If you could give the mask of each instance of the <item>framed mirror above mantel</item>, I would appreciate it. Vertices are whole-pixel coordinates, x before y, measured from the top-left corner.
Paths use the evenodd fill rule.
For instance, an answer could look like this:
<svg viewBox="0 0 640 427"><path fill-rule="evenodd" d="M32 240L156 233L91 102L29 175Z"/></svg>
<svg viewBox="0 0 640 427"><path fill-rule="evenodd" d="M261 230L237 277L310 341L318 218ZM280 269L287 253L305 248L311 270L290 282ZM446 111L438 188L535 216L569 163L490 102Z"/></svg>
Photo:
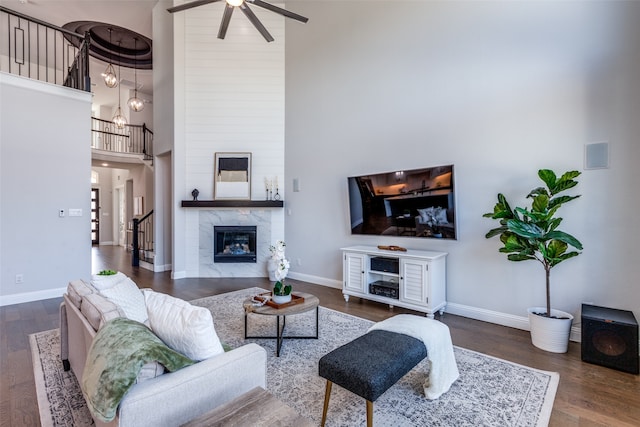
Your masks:
<svg viewBox="0 0 640 427"><path fill-rule="evenodd" d="M284 208L284 201L280 200L277 201L269 200L195 200L191 201L187 200L183 200L180 205L185 208Z"/></svg>

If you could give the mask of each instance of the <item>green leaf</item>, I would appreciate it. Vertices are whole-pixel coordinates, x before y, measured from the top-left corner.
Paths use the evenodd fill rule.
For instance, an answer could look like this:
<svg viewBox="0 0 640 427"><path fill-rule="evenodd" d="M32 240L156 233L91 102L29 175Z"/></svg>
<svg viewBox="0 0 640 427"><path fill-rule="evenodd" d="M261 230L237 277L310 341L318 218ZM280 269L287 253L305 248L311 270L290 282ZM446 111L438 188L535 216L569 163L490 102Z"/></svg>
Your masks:
<svg viewBox="0 0 640 427"><path fill-rule="evenodd" d="M548 230L551 231L555 230L560 224L562 222L562 218L555 218L551 220L548 227Z"/></svg>
<svg viewBox="0 0 640 427"><path fill-rule="evenodd" d="M539 195L545 195L549 196L549 194L546 188L542 187L538 187L534 189L527 195L527 198L530 198L535 197Z"/></svg>
<svg viewBox="0 0 640 427"><path fill-rule="evenodd" d="M503 233L509 229L505 226L500 226L502 227L495 228L486 233L485 237L487 238L487 239Z"/></svg>
<svg viewBox="0 0 640 427"><path fill-rule="evenodd" d="M510 231L520 236L528 238L538 239L542 237L544 232L539 226L533 223L526 223L521 221L513 220L507 220L507 226Z"/></svg>
<svg viewBox="0 0 640 427"><path fill-rule="evenodd" d="M547 233L546 238L551 239L558 240L574 247L579 250L583 249L582 245L576 238L569 234L565 232L559 231L558 230Z"/></svg>
<svg viewBox="0 0 640 427"><path fill-rule="evenodd" d="M551 170L547 169L542 169L538 171L538 175L540 179L544 182L549 189L551 189L555 186L556 182L556 177L555 173Z"/></svg>
<svg viewBox="0 0 640 427"><path fill-rule="evenodd" d="M541 212L542 212L546 211L549 204L549 199L548 195L544 194L538 194L534 199L532 203L532 211Z"/></svg>
<svg viewBox="0 0 640 427"><path fill-rule="evenodd" d="M572 179L580 175L580 172L576 171L568 171L563 174L557 181L554 186L550 186L551 194L554 195L567 190L576 186L578 182Z"/></svg>
<svg viewBox="0 0 640 427"><path fill-rule="evenodd" d="M559 207L561 205L575 199L580 197L580 195L576 195L578 196L564 196L556 197L550 200L549 204L549 208Z"/></svg>
<svg viewBox="0 0 640 427"><path fill-rule="evenodd" d="M530 256L519 254L512 254L507 256L510 261L518 261L535 260L536 258L532 256Z"/></svg>
<svg viewBox="0 0 640 427"><path fill-rule="evenodd" d="M548 245L546 249L546 254L543 255L547 258L558 258L567 251L568 245L564 242L557 240L552 240Z"/></svg>

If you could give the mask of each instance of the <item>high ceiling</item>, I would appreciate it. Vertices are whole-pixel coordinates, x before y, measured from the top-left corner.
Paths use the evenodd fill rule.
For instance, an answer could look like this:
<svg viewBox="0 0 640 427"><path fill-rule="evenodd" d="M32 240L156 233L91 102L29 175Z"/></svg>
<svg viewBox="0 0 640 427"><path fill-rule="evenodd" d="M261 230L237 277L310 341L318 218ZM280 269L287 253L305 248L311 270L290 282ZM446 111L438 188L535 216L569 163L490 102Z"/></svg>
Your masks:
<svg viewBox="0 0 640 427"><path fill-rule="evenodd" d="M134 31L152 40L152 9L159 0L2 0L3 6L13 10L61 27L68 23L76 21L94 21L117 26ZM118 102L118 90L107 88L100 75L106 68L108 63L91 57L90 68L94 106L115 106ZM145 94L152 94L152 70L138 70L137 75L139 91L139 97L145 99ZM123 105L128 98L128 90L133 89L134 75L133 68L122 67L119 76L123 81L121 85Z"/></svg>

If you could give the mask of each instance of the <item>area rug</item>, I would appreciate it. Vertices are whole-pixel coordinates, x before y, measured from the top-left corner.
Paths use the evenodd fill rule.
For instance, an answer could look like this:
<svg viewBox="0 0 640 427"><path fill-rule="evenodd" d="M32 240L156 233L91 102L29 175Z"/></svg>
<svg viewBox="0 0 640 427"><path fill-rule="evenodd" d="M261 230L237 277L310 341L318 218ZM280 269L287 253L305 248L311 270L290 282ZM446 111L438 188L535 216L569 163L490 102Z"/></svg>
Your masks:
<svg viewBox="0 0 640 427"><path fill-rule="evenodd" d="M374 404L375 426L514 426L548 426L559 378L559 374L533 369L455 346L455 355L461 376L439 400L429 401L424 398L422 386L429 369L429 363L426 359L381 396ZM251 339L246 342L255 342L267 349L268 359L267 389L302 415L320 424L326 381L318 376L318 360L325 354L365 333L373 322L329 309L319 307L319 340L285 340L279 357L275 357L275 339ZM93 425L74 374L63 371L59 355L59 330L52 330L30 335L39 407L43 426L74 426ZM223 341L232 346L244 345L244 314L241 301L264 290L253 288L192 301L194 305L206 307L212 312L217 333ZM361 398L335 385L332 393L326 426L360 426L366 424L365 401ZM285 335L310 335L315 331L315 312L287 317ZM248 317L249 335L274 335L275 329L275 318L253 314Z"/></svg>

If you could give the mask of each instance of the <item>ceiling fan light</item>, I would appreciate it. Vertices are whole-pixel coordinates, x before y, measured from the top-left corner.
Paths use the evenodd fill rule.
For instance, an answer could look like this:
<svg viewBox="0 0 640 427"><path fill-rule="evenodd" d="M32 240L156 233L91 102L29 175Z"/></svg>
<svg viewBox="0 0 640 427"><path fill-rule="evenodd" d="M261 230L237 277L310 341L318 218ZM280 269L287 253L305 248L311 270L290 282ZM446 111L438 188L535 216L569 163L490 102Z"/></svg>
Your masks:
<svg viewBox="0 0 640 427"><path fill-rule="evenodd" d="M226 0L226 1L229 5L234 6L236 7L241 5L244 1L245 0Z"/></svg>
<svg viewBox="0 0 640 427"><path fill-rule="evenodd" d="M114 68L111 63L110 63L103 74L102 75L104 79L105 85L110 88L114 88L118 85L118 81Z"/></svg>

